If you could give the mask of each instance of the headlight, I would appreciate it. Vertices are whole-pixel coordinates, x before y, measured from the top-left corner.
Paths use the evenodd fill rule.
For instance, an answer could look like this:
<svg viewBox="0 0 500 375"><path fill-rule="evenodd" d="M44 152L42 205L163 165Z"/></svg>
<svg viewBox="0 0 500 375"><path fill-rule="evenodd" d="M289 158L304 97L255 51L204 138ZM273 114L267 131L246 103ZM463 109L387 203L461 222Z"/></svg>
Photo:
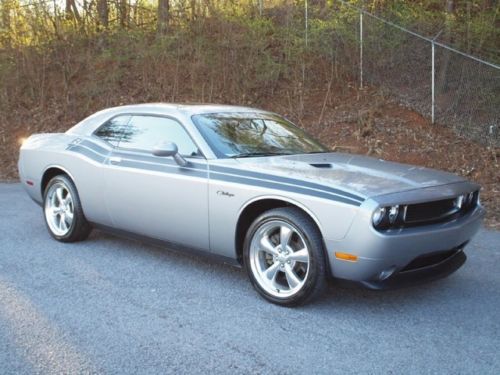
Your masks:
<svg viewBox="0 0 500 375"><path fill-rule="evenodd" d="M384 218L386 213L386 208L384 207L380 207L374 212L372 220L375 227L376 225L376 227L380 225Z"/></svg>
<svg viewBox="0 0 500 375"><path fill-rule="evenodd" d="M399 206L397 205L395 206L391 206L389 210L389 214L388 215L390 223L393 224L395 223L399 212Z"/></svg>
<svg viewBox="0 0 500 375"><path fill-rule="evenodd" d="M456 198L454 203L456 208L460 209L459 210L463 209L467 209L469 208L476 203L477 203L478 199L479 192L469 192L471 193L466 193L461 195Z"/></svg>
<svg viewBox="0 0 500 375"><path fill-rule="evenodd" d="M472 204L474 199L474 192L470 192L467 196L467 204L468 206Z"/></svg>
<svg viewBox="0 0 500 375"><path fill-rule="evenodd" d="M387 229L391 226L397 226L402 219L399 214L401 212L399 204L394 206L378 207L374 212L372 217L373 225L378 229Z"/></svg>
<svg viewBox="0 0 500 375"><path fill-rule="evenodd" d="M456 208L461 209L464 204L465 199L465 195L461 195L456 198L454 203Z"/></svg>

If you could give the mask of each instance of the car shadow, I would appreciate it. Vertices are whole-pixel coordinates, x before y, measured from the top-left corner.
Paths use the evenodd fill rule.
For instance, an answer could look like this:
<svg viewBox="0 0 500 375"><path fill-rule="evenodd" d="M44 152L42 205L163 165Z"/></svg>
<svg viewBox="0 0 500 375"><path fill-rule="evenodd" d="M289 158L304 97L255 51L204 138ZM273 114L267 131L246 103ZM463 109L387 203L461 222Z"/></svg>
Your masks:
<svg viewBox="0 0 500 375"><path fill-rule="evenodd" d="M478 294L484 294L484 299L489 298L488 291L484 291L478 286L479 281L463 274L463 268L447 278L419 285L398 289L378 291L370 290L358 284L352 283L340 283L335 280L328 280L325 290L320 297L308 304L299 308L304 311L350 309L354 306L361 311L368 311L372 313L394 311L402 312L412 309L432 309L432 306L438 306L441 313L451 313L461 304L467 304L469 300L481 298ZM247 296L261 302L266 303L252 288L244 271L239 268L223 263L213 258L202 257L135 240L131 240L101 231L94 231L88 241L93 242L101 251L107 249L114 252L118 251L137 258L150 261L168 263L173 267L191 271L204 275L208 273L217 274L219 281L215 283L222 288L230 285L232 291L238 288L243 298ZM443 307L448 303L449 307ZM200 282L205 282L202 278Z"/></svg>

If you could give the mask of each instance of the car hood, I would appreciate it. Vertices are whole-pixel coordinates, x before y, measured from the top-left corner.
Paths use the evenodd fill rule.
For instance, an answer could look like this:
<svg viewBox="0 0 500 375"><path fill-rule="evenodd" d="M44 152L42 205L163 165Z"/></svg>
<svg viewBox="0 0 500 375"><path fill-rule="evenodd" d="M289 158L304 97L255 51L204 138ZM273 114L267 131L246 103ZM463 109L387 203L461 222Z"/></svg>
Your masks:
<svg viewBox="0 0 500 375"><path fill-rule="evenodd" d="M454 174L421 167L386 161L366 156L338 153L324 153L320 154L310 154L249 158L241 158L237 159L243 168L247 170L281 176L289 178L311 182L340 189L367 198L392 193L465 181L464 179Z"/></svg>

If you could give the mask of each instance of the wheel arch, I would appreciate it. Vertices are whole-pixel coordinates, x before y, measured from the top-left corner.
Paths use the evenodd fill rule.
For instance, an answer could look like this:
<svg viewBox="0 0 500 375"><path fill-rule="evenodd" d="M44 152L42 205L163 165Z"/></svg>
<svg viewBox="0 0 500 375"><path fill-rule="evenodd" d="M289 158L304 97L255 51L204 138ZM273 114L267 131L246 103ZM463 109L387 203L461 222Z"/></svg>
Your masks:
<svg viewBox="0 0 500 375"><path fill-rule="evenodd" d="M42 198L43 198L45 190L50 180L54 177L58 175L63 175L61 174L67 175L75 184L75 181L73 177L70 172L67 171L67 169L59 165L51 165L47 167L46 167L42 175L40 182L40 191Z"/></svg>
<svg viewBox="0 0 500 375"><path fill-rule="evenodd" d="M313 220L321 235L323 234L321 226L317 218L308 208L296 201L282 196L271 196L262 196L251 199L244 204L238 213L238 218L235 233L235 249L237 260L240 264L243 264L243 245L245 237L249 227L258 216L267 211L275 208L284 207L294 207L300 210Z"/></svg>

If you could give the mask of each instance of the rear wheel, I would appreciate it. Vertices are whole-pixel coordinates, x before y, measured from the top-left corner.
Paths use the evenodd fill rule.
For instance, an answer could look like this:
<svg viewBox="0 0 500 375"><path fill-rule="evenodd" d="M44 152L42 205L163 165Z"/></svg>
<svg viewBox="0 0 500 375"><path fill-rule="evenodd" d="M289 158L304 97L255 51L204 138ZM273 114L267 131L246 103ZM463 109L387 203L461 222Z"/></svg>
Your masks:
<svg viewBox="0 0 500 375"><path fill-rule="evenodd" d="M326 278L326 271L322 237L314 222L304 213L298 209L289 207L274 209L266 212L257 218L249 228L244 244L244 263L250 279L254 287L264 298L279 305L292 306L303 304L321 293L324 287Z"/></svg>
<svg viewBox="0 0 500 375"><path fill-rule="evenodd" d="M56 240L63 242L74 242L83 240L87 238L91 231L91 227L84 216L77 190L73 182L66 175L58 175L50 180L45 190L44 197L44 215L47 226L50 233Z"/></svg>

